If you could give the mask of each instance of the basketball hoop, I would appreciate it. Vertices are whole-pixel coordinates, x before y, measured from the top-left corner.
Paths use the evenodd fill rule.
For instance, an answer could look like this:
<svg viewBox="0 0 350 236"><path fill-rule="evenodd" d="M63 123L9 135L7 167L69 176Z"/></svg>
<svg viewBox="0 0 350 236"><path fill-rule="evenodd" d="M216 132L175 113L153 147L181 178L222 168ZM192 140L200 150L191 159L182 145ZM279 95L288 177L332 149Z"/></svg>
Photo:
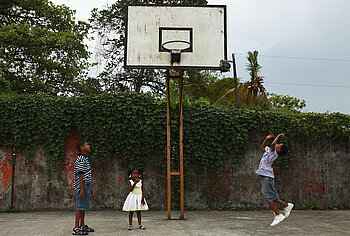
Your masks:
<svg viewBox="0 0 350 236"><path fill-rule="evenodd" d="M192 47L191 43L186 41L180 40L170 40L172 41L168 41L162 44L162 49L166 51L171 53L171 63L180 63L181 57L181 53L183 52L192 51Z"/></svg>
<svg viewBox="0 0 350 236"><path fill-rule="evenodd" d="M227 27L226 23L227 15L225 5L188 6L184 5L163 5L152 4L148 5L128 5L127 10L125 33L126 42L124 54L124 67L128 69L167 69L166 83L167 89L167 162L167 203L168 219L171 219L172 177L179 176L180 180L180 219L184 219L184 206L185 204L184 195L183 130L183 76L185 70L218 70L227 69L225 61L222 61L220 65L217 63L222 59L227 61ZM171 118L170 110L171 106L170 97L170 85L171 77L178 77L179 89L179 114L175 122ZM178 124L178 130L179 172L172 171L173 163L172 153L174 149L174 145L171 128L174 123ZM185 54L181 61L181 53ZM167 53L171 54L171 59ZM206 39L204 43L202 39Z"/></svg>

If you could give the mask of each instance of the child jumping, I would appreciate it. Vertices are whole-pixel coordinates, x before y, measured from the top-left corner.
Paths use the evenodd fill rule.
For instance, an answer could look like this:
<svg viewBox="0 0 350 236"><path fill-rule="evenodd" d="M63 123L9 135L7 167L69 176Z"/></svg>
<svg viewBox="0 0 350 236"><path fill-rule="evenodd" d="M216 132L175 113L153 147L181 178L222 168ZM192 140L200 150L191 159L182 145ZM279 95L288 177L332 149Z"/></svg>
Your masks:
<svg viewBox="0 0 350 236"><path fill-rule="evenodd" d="M85 211L89 210L90 200L90 193L93 197L93 191L90 183L92 178L91 175L91 170L88 158L86 154L90 152L90 146L86 141L82 140L76 144L76 148L79 152L74 168L74 188L75 194L74 198L76 199L76 213L75 226L73 229L73 235L86 235L90 232L94 232L95 230L87 226L84 221L85 217Z"/></svg>
<svg viewBox="0 0 350 236"><path fill-rule="evenodd" d="M144 186L141 179L140 178L139 170L137 169L132 169L131 175L129 180L128 183L128 188L130 191L129 195L128 195L123 207L123 211L128 211L129 213L129 223L128 230L133 230L132 226L133 212L136 211L137 213L138 222L139 226L139 229L145 230L145 227L141 225L141 211L143 211L148 210L148 206L145 199L144 198Z"/></svg>
<svg viewBox="0 0 350 236"><path fill-rule="evenodd" d="M269 134L265 139L262 144L260 148L264 153L261 159L258 170L254 172L260 176L260 181L262 186L262 190L266 203L271 207L274 212L274 219L270 226L275 226L289 216L290 213L294 205L291 203L286 203L280 199L278 194L274 187L274 175L272 165L275 160L280 156L284 156L288 151L288 147L284 144L277 144L279 139L286 136L282 133L275 138L270 147L266 146L267 141L273 138L275 134ZM282 215L278 210L275 203L277 203L284 206L284 212Z"/></svg>

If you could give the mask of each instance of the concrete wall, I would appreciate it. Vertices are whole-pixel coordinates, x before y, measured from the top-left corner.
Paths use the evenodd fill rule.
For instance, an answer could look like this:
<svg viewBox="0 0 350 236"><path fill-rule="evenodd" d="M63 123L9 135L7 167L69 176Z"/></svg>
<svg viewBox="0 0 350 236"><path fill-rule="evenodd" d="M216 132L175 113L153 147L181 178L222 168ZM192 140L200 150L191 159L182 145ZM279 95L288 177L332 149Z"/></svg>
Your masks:
<svg viewBox="0 0 350 236"><path fill-rule="evenodd" d="M294 149L293 158L288 169L282 168L280 164L275 164L275 171L276 179L275 186L282 199L294 202L297 208L307 208L310 203L318 202L325 208L332 206L342 207L346 208L350 207L350 169L349 140L334 140L327 146L314 143L298 143ZM265 208L266 204L260 191L260 185L258 177L254 174L262 154L258 147L263 137L250 137L243 159L240 163L233 163L232 157L228 156L220 180L211 174L203 173L197 173L194 167L191 176L184 176L192 180L185 187L185 197L186 207L199 209L216 208L232 209ZM75 132L66 141L65 156L62 171L58 174L48 170L47 160L41 147L36 149L33 157L29 158L22 154L17 156L15 171L14 208L22 210L57 209L74 209L73 192L73 169L76 156L75 145L79 135ZM128 193L126 186L127 171L120 166L120 157L111 156L106 169L99 173L93 173L93 179L92 186L97 194L91 203L92 209L104 209L108 208L120 210ZM145 168L144 174L146 191L146 198L151 209L166 209L166 170L160 170L150 165ZM11 204L11 198L12 166L11 162L12 154L10 147L0 147L0 209L4 210ZM209 178L216 184L210 185L206 184ZM177 201L173 200L176 206Z"/></svg>

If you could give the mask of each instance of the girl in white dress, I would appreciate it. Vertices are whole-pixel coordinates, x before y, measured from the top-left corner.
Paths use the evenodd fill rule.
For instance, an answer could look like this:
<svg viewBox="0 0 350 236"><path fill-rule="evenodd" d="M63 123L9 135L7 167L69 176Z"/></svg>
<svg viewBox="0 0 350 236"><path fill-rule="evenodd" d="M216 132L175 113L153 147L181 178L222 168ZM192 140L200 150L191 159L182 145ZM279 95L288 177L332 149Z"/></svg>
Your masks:
<svg viewBox="0 0 350 236"><path fill-rule="evenodd" d="M141 211L143 211L148 210L148 206L145 199L144 198L144 188L141 178L140 180L139 170L137 169L133 169L131 173L131 177L129 181L128 182L128 187L130 191L129 195L128 195L123 207L123 211L128 211L129 213L129 223L128 230L132 230L132 224L133 212L136 211L137 213L138 222L139 226L139 229L145 230L145 227L141 225Z"/></svg>

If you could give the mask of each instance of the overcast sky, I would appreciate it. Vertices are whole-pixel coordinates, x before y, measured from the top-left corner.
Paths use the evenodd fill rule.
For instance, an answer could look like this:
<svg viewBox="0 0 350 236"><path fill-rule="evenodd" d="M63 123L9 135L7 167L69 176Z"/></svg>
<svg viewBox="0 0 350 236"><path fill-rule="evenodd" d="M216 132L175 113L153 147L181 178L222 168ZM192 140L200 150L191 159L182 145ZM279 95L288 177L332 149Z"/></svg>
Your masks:
<svg viewBox="0 0 350 236"><path fill-rule="evenodd" d="M259 50L259 62L262 66L261 74L265 77L265 87L268 92L292 96L306 100L307 107L302 111L321 112L340 112L350 114L350 29L349 25L350 19L350 0L220 0L208 0L209 4L223 4L228 6L228 54L236 53L237 69L238 77L244 82L249 80L249 74L245 71L246 57L247 51ZM93 8L102 8L108 4L113 4L113 0L52 0L56 4L64 4L77 11L76 16L77 20L87 20ZM88 44L97 48L96 41ZM226 77L232 75L228 73Z"/></svg>

